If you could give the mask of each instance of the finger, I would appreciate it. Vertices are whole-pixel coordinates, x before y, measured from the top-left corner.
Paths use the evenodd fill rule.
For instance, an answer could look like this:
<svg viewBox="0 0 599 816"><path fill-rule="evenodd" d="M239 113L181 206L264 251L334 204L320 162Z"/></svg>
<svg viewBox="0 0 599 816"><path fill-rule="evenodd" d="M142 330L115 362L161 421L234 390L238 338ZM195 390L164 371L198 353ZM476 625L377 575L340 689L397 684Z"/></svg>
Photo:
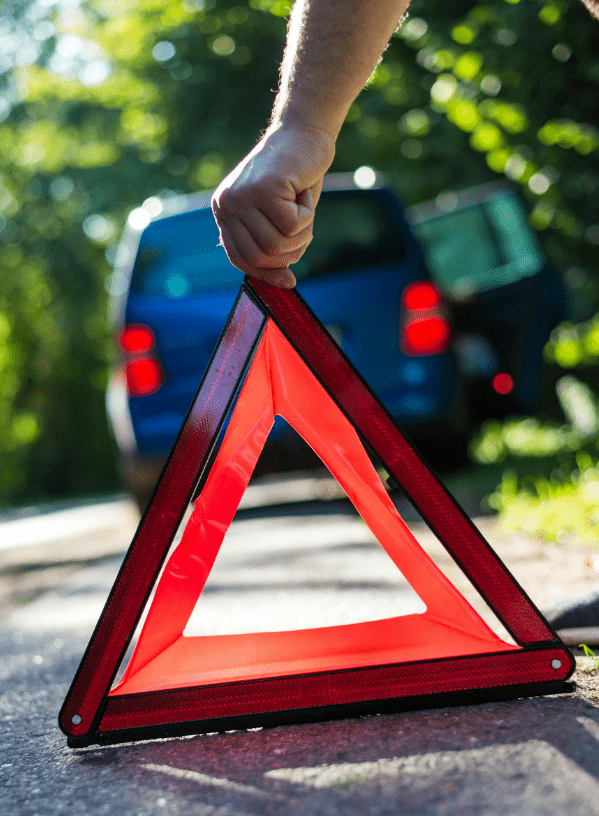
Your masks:
<svg viewBox="0 0 599 816"><path fill-rule="evenodd" d="M300 198L299 204L296 197L292 200L277 196L266 196L256 203L257 208L262 211L280 232L287 237L293 237L311 225L314 217L314 208L310 191L306 190L299 194Z"/></svg>
<svg viewBox="0 0 599 816"><path fill-rule="evenodd" d="M296 196L296 204L298 208L298 216L300 219L307 213L314 213L314 204L311 188L307 188Z"/></svg>
<svg viewBox="0 0 599 816"><path fill-rule="evenodd" d="M294 252L300 249L304 251L312 239L312 223L291 237L284 236L267 217L262 211L250 207L245 213L242 220L256 243L265 254L272 257Z"/></svg>
<svg viewBox="0 0 599 816"><path fill-rule="evenodd" d="M290 269L284 266L279 268L257 268L246 262L236 245L227 226L223 222L219 222L219 227L221 235L221 240L229 259L233 265L248 275L256 278L270 284L284 288L293 288L296 283L295 277Z"/></svg>
<svg viewBox="0 0 599 816"><path fill-rule="evenodd" d="M294 237L308 229L312 229L315 215L316 206L319 200L323 184L323 179L321 179L310 187L299 193L296 198L297 214L297 231L290 231L289 236ZM301 226L305 224L309 226Z"/></svg>
<svg viewBox="0 0 599 816"><path fill-rule="evenodd" d="M276 255L270 255L264 252L256 241L244 222L236 218L232 217L227 220L226 226L237 249L247 264L255 268L273 268L286 267L298 261L304 253L306 244L290 252L282 252Z"/></svg>

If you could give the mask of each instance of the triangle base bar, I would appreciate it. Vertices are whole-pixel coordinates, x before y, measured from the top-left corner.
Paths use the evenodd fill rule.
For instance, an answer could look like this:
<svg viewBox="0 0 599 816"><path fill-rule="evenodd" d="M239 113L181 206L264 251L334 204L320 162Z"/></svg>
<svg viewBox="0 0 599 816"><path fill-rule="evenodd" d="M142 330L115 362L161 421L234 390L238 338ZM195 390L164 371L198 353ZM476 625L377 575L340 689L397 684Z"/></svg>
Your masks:
<svg viewBox="0 0 599 816"><path fill-rule="evenodd" d="M547 647L492 654L324 673L217 685L211 687L122 695L109 698L97 732L81 738L69 737L70 747L161 737L308 722L373 714L573 692L574 684L566 682L573 670L573 660L567 648ZM374 693L368 689L376 689L377 699L367 699ZM281 702L289 706L280 711ZM497 685L503 676L505 685Z"/></svg>
<svg viewBox="0 0 599 816"><path fill-rule="evenodd" d="M93 744L108 745L133 741L172 738L200 734L257 728L268 728L284 725L303 724L381 714L388 714L419 710L479 704L575 692L576 683L565 681L554 681L545 683L491 688L489 689L419 696L347 705L329 706L307 709L287 710L263 714L249 715L125 729L99 733L91 737L69 737L66 742L70 748L83 748Z"/></svg>

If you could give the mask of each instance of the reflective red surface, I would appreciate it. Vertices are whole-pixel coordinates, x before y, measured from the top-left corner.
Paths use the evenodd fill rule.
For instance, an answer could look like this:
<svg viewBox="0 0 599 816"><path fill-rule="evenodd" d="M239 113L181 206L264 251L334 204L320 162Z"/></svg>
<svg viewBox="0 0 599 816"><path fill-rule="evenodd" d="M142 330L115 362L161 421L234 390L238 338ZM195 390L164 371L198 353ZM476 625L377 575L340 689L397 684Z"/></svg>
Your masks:
<svg viewBox="0 0 599 816"><path fill-rule="evenodd" d="M100 726L101 732L140 727L287 710L349 704L361 701L383 700L532 683L550 682L567 678L573 670L573 658L563 646L539 650L520 650L452 659L258 680L195 688L109 697Z"/></svg>

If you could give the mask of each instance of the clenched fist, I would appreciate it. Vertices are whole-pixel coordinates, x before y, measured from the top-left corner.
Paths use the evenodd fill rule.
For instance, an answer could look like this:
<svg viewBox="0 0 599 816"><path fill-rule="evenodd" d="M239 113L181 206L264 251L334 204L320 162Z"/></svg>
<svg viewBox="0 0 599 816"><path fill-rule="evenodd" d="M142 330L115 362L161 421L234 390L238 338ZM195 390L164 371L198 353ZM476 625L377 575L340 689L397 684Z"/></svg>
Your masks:
<svg viewBox="0 0 599 816"><path fill-rule="evenodd" d="M300 259L311 240L315 208L320 196L324 175L333 161L335 150L334 138L328 132L279 123L271 127L252 151L223 181L212 196L212 208L220 233L221 241L232 264L248 275L284 288L292 288L297 282L289 266Z"/></svg>

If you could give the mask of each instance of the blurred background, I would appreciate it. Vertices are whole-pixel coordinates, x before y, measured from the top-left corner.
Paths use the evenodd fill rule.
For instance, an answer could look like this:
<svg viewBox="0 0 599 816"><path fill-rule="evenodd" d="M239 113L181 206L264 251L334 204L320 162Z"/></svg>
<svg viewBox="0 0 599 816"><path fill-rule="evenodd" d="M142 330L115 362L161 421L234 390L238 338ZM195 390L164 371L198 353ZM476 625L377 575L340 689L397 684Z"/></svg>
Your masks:
<svg viewBox="0 0 599 816"><path fill-rule="evenodd" d="M115 493L122 489L115 446L106 418L105 393L116 348L107 317L111 275L126 219L141 204L213 188L256 142L268 119L276 89L290 3L285 0L6 0L0 16L0 510L34 503ZM543 393L534 416L488 419L474 429L470 457L490 474L489 484L502 483L489 500L507 522L556 541L573 534L594 538L599 519L598 410L599 306L599 127L599 27L578 0L491 0L484 2L413 0L408 20L398 29L366 89L352 106L339 138L333 172L353 172L362 165L380 171L408 207L487 182L505 180L517 189L546 257L565 285L569 321L555 330L544 351Z"/></svg>

